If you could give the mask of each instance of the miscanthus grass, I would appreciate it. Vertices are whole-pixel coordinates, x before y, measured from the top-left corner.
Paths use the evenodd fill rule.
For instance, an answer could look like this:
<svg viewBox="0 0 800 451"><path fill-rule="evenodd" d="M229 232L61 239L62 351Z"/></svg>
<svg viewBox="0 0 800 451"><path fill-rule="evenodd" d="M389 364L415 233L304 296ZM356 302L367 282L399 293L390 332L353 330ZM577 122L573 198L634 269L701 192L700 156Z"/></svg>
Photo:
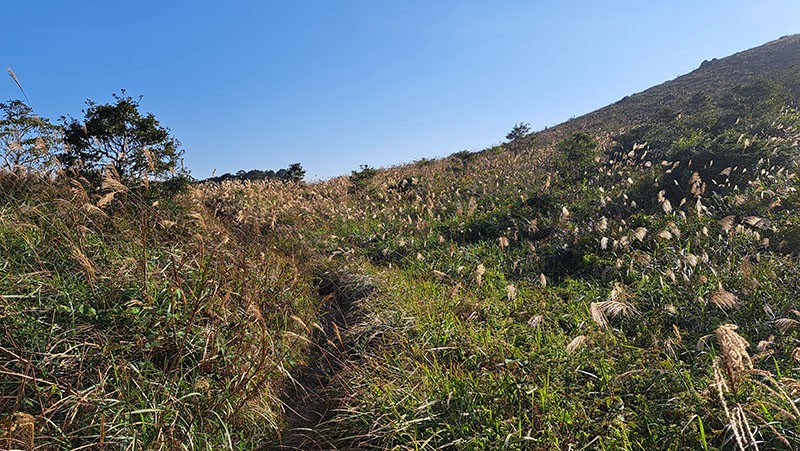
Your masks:
<svg viewBox="0 0 800 451"><path fill-rule="evenodd" d="M0 318L4 332L0 340L0 443L30 448L193 449L786 449L799 448L797 288L800 284L797 150L799 115L789 108L774 112L767 122L746 118L706 127L707 116L680 117L673 122L600 137L591 157L577 165L563 159L554 146L527 145L510 152L498 147L312 183L256 182L196 183L173 195L154 198L155 181L123 184L110 169L96 185L66 171L48 176L5 171L0 176Z"/></svg>

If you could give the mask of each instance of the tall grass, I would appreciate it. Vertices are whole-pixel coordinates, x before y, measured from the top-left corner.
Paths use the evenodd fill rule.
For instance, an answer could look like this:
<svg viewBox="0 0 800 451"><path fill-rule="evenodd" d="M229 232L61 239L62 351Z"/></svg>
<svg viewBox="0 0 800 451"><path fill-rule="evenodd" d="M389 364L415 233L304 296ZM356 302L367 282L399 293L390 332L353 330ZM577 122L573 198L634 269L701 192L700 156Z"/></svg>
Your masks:
<svg viewBox="0 0 800 451"><path fill-rule="evenodd" d="M303 275L295 256L274 250L270 237L255 237L223 226L193 192L152 205L141 192L126 189L111 208L96 207L103 194L92 195L75 179L45 179L35 175L22 177L9 173L0 175L3 188L1 227L3 263L0 267L0 309L4 332L0 353L3 382L2 411L28 413L36 419L34 442L37 448L76 448L103 445L115 448L145 449L211 448L274 443L281 424L280 388L288 370L303 360L307 345L299 339L290 317L313 315L311 300L314 296L309 278Z"/></svg>
<svg viewBox="0 0 800 451"><path fill-rule="evenodd" d="M576 178L574 168L547 149L533 148L511 154L500 148L384 169L356 182L344 177L320 183L246 182L200 183L172 196L149 196L153 186L124 186L111 173L97 190L78 177L6 171L0 174L0 323L1 440L35 448L208 449L637 449L788 449L800 447L798 405L798 230L798 113L786 108L756 122L746 120L659 148L626 135L604 140L604 152ZM720 144L743 158L711 161Z"/></svg>

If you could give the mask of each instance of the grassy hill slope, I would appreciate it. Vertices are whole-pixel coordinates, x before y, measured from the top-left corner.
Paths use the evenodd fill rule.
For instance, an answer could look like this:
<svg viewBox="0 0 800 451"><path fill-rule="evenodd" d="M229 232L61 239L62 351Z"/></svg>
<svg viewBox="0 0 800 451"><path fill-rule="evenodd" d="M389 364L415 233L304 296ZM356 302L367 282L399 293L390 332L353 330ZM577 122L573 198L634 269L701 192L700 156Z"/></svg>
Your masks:
<svg viewBox="0 0 800 451"><path fill-rule="evenodd" d="M0 176L0 348L2 439L19 447L62 449L104 446L111 449L745 449L800 448L800 362L799 179L800 112L796 109L797 79L769 77L799 40L792 37L703 66L699 71L537 136L519 153L495 148L310 184L235 181L194 185L178 195L153 197L148 185L95 189L76 177L3 172ZM723 84L718 69L729 75L739 68L754 79ZM682 95L673 103L649 104L668 90ZM113 205L100 202L112 188L119 192ZM702 98L673 83L693 83ZM644 115L665 105L674 110Z"/></svg>
<svg viewBox="0 0 800 451"><path fill-rule="evenodd" d="M791 35L723 58L704 61L698 69L677 78L624 98L610 105L543 131L538 136L538 144L552 142L576 131L584 131L596 134L616 133L621 129L645 122L662 119L669 120L677 114L693 114L707 108L709 104L721 104L728 108L736 108L738 104L763 97L766 91L778 90L785 101L800 99L800 87L797 82L800 77L800 35Z"/></svg>

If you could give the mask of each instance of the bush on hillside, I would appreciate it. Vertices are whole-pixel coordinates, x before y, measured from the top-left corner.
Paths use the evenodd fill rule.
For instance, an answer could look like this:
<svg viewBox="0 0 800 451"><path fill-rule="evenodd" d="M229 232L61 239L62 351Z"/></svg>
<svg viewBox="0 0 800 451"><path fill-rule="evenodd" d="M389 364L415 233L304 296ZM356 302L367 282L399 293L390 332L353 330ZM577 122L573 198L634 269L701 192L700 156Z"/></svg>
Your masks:
<svg viewBox="0 0 800 451"><path fill-rule="evenodd" d="M349 193L355 193L361 191L367 187L372 178L377 174L378 170L367 165L361 165L358 171L353 170L349 179L351 185L349 189Z"/></svg>

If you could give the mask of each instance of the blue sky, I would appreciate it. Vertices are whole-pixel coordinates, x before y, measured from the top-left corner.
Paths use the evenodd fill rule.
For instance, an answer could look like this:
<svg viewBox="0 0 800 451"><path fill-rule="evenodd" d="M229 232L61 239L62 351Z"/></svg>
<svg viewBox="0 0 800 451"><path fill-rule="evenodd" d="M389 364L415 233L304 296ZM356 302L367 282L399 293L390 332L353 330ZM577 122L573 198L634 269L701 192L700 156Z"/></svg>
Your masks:
<svg viewBox="0 0 800 451"><path fill-rule="evenodd" d="M516 122L529 122L534 129L554 125L695 69L705 59L721 57L800 31L800 1L569 1L386 0L189 1L143 1L7 2L3 5L4 29L2 64L15 70L37 114L55 119L64 113L79 117L85 98L109 103L112 94L124 87L133 96L143 95L142 109L153 113L184 144L186 165L198 178L243 169L278 169L300 161L311 179L346 174L360 165L386 166L465 150L478 150L499 142ZM0 100L21 97L12 79L0 83Z"/></svg>

